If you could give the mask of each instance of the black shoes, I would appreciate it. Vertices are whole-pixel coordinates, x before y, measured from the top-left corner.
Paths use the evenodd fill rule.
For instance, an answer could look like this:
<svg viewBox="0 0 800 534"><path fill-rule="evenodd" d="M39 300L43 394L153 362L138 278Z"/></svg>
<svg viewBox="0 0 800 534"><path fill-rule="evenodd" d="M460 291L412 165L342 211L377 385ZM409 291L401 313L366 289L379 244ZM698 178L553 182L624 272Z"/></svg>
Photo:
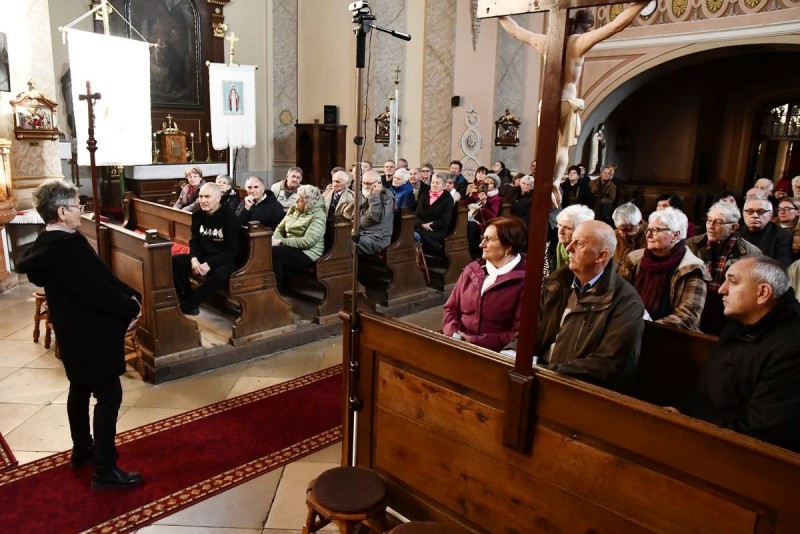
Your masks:
<svg viewBox="0 0 800 534"><path fill-rule="evenodd" d="M200 312L198 307L193 307L189 305L188 306L185 302L181 302L179 307L182 313L186 315L194 316L198 316Z"/></svg>
<svg viewBox="0 0 800 534"><path fill-rule="evenodd" d="M89 445L88 447L82 448L73 448L70 457L70 465L73 470L88 465L93 464L94 460L94 452L93 445Z"/></svg>
<svg viewBox="0 0 800 534"><path fill-rule="evenodd" d="M139 473L127 472L113 464L96 467L91 480L91 487L94 489L110 489L127 488L137 486L143 482L143 478Z"/></svg>

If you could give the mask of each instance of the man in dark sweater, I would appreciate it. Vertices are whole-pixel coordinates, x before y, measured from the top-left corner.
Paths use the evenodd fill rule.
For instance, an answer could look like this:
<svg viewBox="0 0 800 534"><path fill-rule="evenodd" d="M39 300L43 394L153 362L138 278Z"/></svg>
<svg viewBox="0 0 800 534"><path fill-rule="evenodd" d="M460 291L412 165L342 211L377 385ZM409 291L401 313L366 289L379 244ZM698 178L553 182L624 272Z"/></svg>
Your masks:
<svg viewBox="0 0 800 534"><path fill-rule="evenodd" d="M198 200L201 209L192 214L190 253L173 256L172 262L174 283L180 300L181 311L188 315L198 315L200 304L215 291L225 286L234 270L239 247L239 224L234 214L229 209L221 209L221 191L215 183L207 183L201 187ZM204 278L205 282L193 291L190 280L190 275Z"/></svg>
<svg viewBox="0 0 800 534"><path fill-rule="evenodd" d="M744 225L739 230L740 235L747 241L760 249L764 255L771 257L779 261L786 269L792 262L791 256L792 234L771 221L773 214L773 204L761 193L748 196L743 211Z"/></svg>
<svg viewBox="0 0 800 534"><path fill-rule="evenodd" d="M788 276L779 262L766 256L748 256L731 266L719 291L723 298L724 313L729 320L721 334L719 343L711 353L696 386L678 407L683 413L800 453L800 346L795 339L800 327L800 307L790 286Z"/></svg>
<svg viewBox="0 0 800 534"><path fill-rule="evenodd" d="M284 209L272 191L266 189L263 180L255 175L247 179L245 184L248 194L240 204L236 212L237 219L241 225L245 225L250 221L259 221L265 228L275 229L284 217L285 213Z"/></svg>

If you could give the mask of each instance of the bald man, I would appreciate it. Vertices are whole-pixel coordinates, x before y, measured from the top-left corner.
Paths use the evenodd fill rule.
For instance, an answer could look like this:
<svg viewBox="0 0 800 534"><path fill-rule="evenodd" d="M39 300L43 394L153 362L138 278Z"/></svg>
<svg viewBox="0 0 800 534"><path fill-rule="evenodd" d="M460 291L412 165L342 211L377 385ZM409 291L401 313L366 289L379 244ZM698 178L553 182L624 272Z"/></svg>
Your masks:
<svg viewBox="0 0 800 534"><path fill-rule="evenodd" d="M557 270L546 279L543 288L535 349L538 364L552 370L612 389L625 390L631 385L638 363L644 325L643 320L645 308L639 295L631 285L617 275L613 259L617 241L614 231L609 225L600 221L590 220L577 227L567 248L569 256L568 265ZM516 338L502 353L516 355Z"/></svg>

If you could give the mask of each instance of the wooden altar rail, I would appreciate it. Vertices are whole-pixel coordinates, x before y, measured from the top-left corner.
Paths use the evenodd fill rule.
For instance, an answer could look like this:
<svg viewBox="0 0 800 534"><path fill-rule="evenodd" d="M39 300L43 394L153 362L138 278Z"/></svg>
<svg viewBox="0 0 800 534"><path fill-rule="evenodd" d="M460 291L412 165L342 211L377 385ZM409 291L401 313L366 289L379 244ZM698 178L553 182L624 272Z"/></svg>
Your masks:
<svg viewBox="0 0 800 534"><path fill-rule="evenodd" d="M181 311L173 283L171 261L171 242L153 230L142 235L114 225L101 223L105 248L101 255L118 278L141 294L143 313L140 320L138 340L143 353L145 376L148 380L155 380L156 362L160 357L197 354L202 352L200 333L196 322L186 317ZM97 235L94 221L87 217L82 217L80 230L97 251Z"/></svg>
<svg viewBox="0 0 800 534"><path fill-rule="evenodd" d="M257 222L250 222L240 235L239 269L232 274L228 286L228 294L239 306L240 312L232 327L231 343L235 345L251 342L273 329L293 324L291 304L282 298L277 289L272 268L272 230L264 228ZM173 241L188 246L191 235L191 213L146 201L130 196L125 198L126 216L124 224L127 228L145 231L153 228Z"/></svg>
<svg viewBox="0 0 800 534"><path fill-rule="evenodd" d="M395 212L393 239L390 245L383 251L376 255L359 254L359 280L367 289L367 296L380 305L388 307L410 302L425 297L427 293L424 275L417 266L416 261L415 241L413 235L417 215L404 207L399 212Z"/></svg>
<svg viewBox="0 0 800 534"><path fill-rule="evenodd" d="M800 523L800 455L639 400L544 370L535 371L529 410L533 419L525 439L533 443L529 454L502 445L503 428L508 401L508 376L513 364L494 353L379 314L361 313L359 335L353 339L361 363L359 385L364 407L358 417L356 465L372 468L384 478L390 490L389 505L406 517L455 524L476 532L659 532L794 533ZM647 327L643 369L669 368L694 376L711 339ZM640 376L639 388L668 387L662 377L647 372ZM345 355L350 347L349 317L344 314ZM344 428L345 452L352 446L349 428Z"/></svg>

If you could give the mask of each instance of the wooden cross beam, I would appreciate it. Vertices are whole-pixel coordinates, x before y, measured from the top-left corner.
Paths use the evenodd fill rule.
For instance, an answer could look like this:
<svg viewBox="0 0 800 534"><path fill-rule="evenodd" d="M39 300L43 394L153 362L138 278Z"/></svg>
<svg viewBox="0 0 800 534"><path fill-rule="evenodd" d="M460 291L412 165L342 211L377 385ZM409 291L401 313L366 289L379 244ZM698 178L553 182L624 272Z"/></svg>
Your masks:
<svg viewBox="0 0 800 534"><path fill-rule="evenodd" d="M92 183L92 187L94 218L95 227L97 239L97 251L101 258L108 262L109 258L104 257L103 236L100 223L100 212L97 165L96 164L95 153L97 149L97 141L94 135L95 116L94 111L94 105L95 101L101 99L101 93L92 93L90 81L86 81L86 94L79 95L79 101L87 101L88 113L88 133L87 148L89 152Z"/></svg>
<svg viewBox="0 0 800 534"><path fill-rule="evenodd" d="M488 18L523 13L548 12L548 25L541 99L540 123L535 157L537 161L536 185L532 195L531 218L529 222L528 251L526 271L526 282L522 296L522 310L514 370L510 373L503 436L504 445L523 451L531 446L526 441L530 435L529 428L532 422L532 364L538 327L539 308L542 286L541 282L547 237L548 217L551 205L550 197L559 146L559 123L562 119L561 106L568 41L567 29L570 9L618 3L612 0L479 0L477 14L478 18Z"/></svg>

